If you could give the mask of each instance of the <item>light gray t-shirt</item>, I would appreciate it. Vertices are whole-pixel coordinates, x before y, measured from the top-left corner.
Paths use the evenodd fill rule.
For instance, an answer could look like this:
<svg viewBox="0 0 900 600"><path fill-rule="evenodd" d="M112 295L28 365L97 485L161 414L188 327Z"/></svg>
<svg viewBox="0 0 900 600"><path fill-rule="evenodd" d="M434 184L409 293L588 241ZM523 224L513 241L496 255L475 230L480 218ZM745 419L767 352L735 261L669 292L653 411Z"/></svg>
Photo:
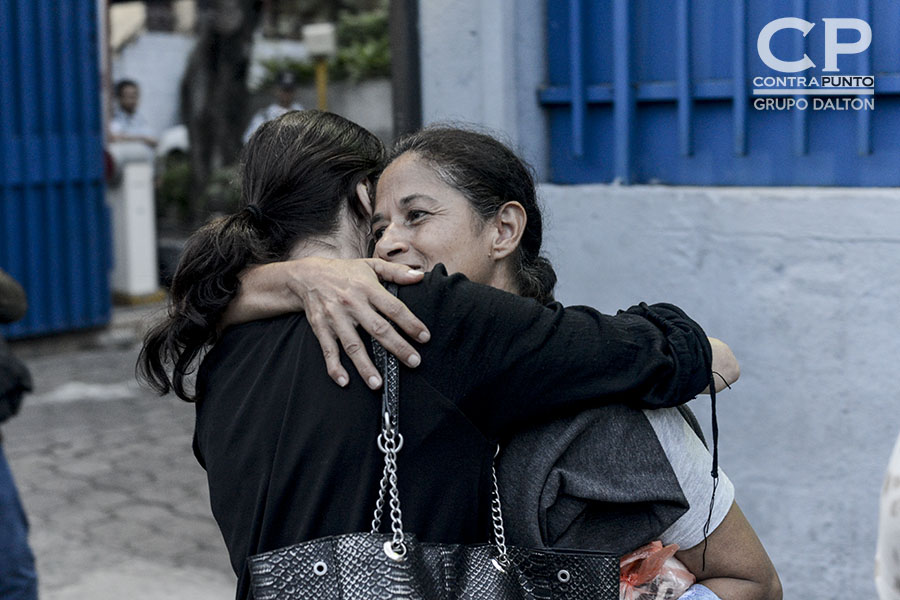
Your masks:
<svg viewBox="0 0 900 600"><path fill-rule="evenodd" d="M687 549L703 542L703 528L708 517L713 488L713 480L711 476L712 456L699 438L677 409L643 410L644 414L652 426L691 508L666 530L659 539L666 545L676 543L682 549ZM720 466L718 470L719 477L709 530L711 532L723 521L734 500L734 486Z"/></svg>

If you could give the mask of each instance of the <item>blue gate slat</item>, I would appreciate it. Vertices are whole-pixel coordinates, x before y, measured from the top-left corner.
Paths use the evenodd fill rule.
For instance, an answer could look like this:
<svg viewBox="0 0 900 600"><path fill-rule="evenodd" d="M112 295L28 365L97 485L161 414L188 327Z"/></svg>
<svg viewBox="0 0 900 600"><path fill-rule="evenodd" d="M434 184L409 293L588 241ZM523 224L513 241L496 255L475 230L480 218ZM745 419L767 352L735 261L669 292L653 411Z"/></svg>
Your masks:
<svg viewBox="0 0 900 600"><path fill-rule="evenodd" d="M0 328L9 337L25 337L108 323L110 311L109 266L111 258L109 216L104 195L97 11L97 0L1 0L0 9L0 78L0 158L3 172L0 176L0 266L22 282L29 296L30 311L21 322Z"/></svg>
<svg viewBox="0 0 900 600"><path fill-rule="evenodd" d="M631 85L631 8L629 0L614 0L613 6L614 68L614 119L615 149L614 156L616 177L623 183L631 183L631 176L632 133L634 109L634 96Z"/></svg>
<svg viewBox="0 0 900 600"><path fill-rule="evenodd" d="M547 29L550 42L547 46L548 56L548 87L559 85L567 85L570 79L570 75L568 71L568 54L569 50L568 35L569 8L564 2L547 2Z"/></svg>
<svg viewBox="0 0 900 600"><path fill-rule="evenodd" d="M900 18L895 0L730 0L677 0L663 3L652 0L580 0L582 49L577 48L576 2L547 1L548 85L537 94L549 117L551 179L561 183L658 181L675 184L724 185L900 185L900 170L889 166L900 152L900 127L892 112L900 110ZM756 50L757 34L771 20L789 16L805 18L815 25L805 39L796 29L777 32L770 42L774 54L787 60L797 60L806 52L818 66L797 76L821 76L824 65L824 17L859 17L873 26L873 45L858 57L839 56L842 75L875 74L877 111L791 111L759 110L749 89L757 76L786 76L765 66ZM572 67L579 54L584 66L581 79ZM841 31L841 41L852 42L856 34ZM654 135L640 136L650 130L644 120L654 123ZM572 151L583 145L583 155ZM886 136L881 127L893 127Z"/></svg>
<svg viewBox="0 0 900 600"><path fill-rule="evenodd" d="M0 193L4 185L9 185L12 178L11 173L19 168L15 161L19 154L10 146L14 146L16 102L12 84L15 80L15 68L18 63L16 51L16 46L13 42L13 28L0 26L0 82L5 82L0 88L0 104L3 108L0 112L0 168ZM10 3L0 2L0 23L13 23L12 7Z"/></svg>
<svg viewBox="0 0 900 600"><path fill-rule="evenodd" d="M42 285L45 310L45 322L48 329L57 330L63 326L61 300L59 287L61 258L59 250L58 237L60 233L60 221L58 213L58 203L55 197L55 186L47 185L40 189L40 199L42 218L41 226L40 251L43 257L42 272Z"/></svg>
<svg viewBox="0 0 900 600"><path fill-rule="evenodd" d="M584 81L611 81L613 77L613 65L610 59L614 52L612 5L613 0L582 0L581 12L584 25L582 27L582 40L587 42L587 51L582 53ZM551 2L567 7L567 2ZM569 75L561 83L568 85ZM568 44L568 35L566 35L566 44ZM568 28L568 19L565 24ZM591 36L585 39L585 35Z"/></svg>
<svg viewBox="0 0 900 600"><path fill-rule="evenodd" d="M747 149L746 135L747 129L747 107L748 101L746 63L746 11L745 0L733 0L733 14L732 25L733 29L732 52L732 63L733 73L732 88L734 155L741 156L746 155Z"/></svg>
<svg viewBox="0 0 900 600"><path fill-rule="evenodd" d="M81 137L83 133L75 102L69 93L62 101L60 109L61 127L63 134L63 144L64 176L67 185L70 186L84 175L81 166ZM78 83L76 73L78 66L75 52L65 52L61 55L60 84L61 88L67 90L77 89ZM75 44L71 24L75 19L72 9L72 5L68 3L63 3L58 14L60 26L60 48L72 48Z"/></svg>
<svg viewBox="0 0 900 600"><path fill-rule="evenodd" d="M674 79L678 68L675 50L677 43L676 30L673 26L677 19L677 2L672 0L661 2L657 0L629 0L629 20L633 26L629 29L630 51L632 55L631 68L631 81L654 81Z"/></svg>
<svg viewBox="0 0 900 600"><path fill-rule="evenodd" d="M873 63L878 66L880 72L895 72L900 71L900 35L896 35L900 28L900 13L897 9L897 0L873 0L870 7L870 22L873 32L873 42L871 51ZM878 84L879 89L881 81L879 77Z"/></svg>
<svg viewBox="0 0 900 600"><path fill-rule="evenodd" d="M81 177L79 151L80 146L78 121L74 103L65 95L59 95L60 104L58 112L62 142L63 177L60 212L63 226L60 243L64 258L62 265L63 275L58 283L66 298L65 315L67 323L80 324L79 316L86 301L82 283L83 245L80 240L82 228L74 226L78 221L78 204L84 201L77 192L77 185ZM72 48L74 42L70 24L74 19L71 3L63 3L57 12L58 35L60 48ZM61 90L76 90L75 72L76 68L75 53L63 52L59 57L60 62L59 83Z"/></svg>
<svg viewBox="0 0 900 600"><path fill-rule="evenodd" d="M61 204L59 194L59 187L63 176L61 150L61 140L58 115L60 111L59 60L61 49L57 44L59 36L56 25L56 6L42 2L39 6L38 38L41 67L39 82L41 118L41 128L45 142L43 161L46 168L41 188L44 217L42 224L44 261L44 295L46 299L47 329L59 330L65 327L65 297L60 285L62 272L62 259L60 239L63 229L60 216Z"/></svg>
<svg viewBox="0 0 900 600"><path fill-rule="evenodd" d="M24 287L27 294L28 284L25 278L26 270L22 260L24 246L21 224L23 220L20 209L21 201L20 194L14 195L12 188L4 188L2 198L3 205L0 209L0 214L3 218L0 224L4 229L3 251L2 255L3 261L0 266L5 270ZM24 329L24 324L20 322L0 327L4 334L11 336Z"/></svg>
<svg viewBox="0 0 900 600"><path fill-rule="evenodd" d="M735 3L742 0L692 0L689 14L690 24L691 68L692 76L695 80L712 79L730 80L733 73L732 55L731 51L734 35L733 13ZM704 23L715 23L715 27L707 27Z"/></svg>
<svg viewBox="0 0 900 600"><path fill-rule="evenodd" d="M691 124L692 120L691 50L690 38L691 34L690 25L691 0L678 0L677 9L677 45L678 106L678 126L680 145L680 153L686 157L692 154Z"/></svg>
<svg viewBox="0 0 900 600"><path fill-rule="evenodd" d="M109 219L101 181L102 151L100 132L99 76L97 69L97 61L86 61L81 64L81 115L84 120L83 170L94 181L87 181L85 186L86 212L85 218L88 246L86 271L92 284L87 292L89 324L93 325L105 321L108 317L110 297L108 282L108 255ZM84 54L90 53L96 46L96 39L92 36L96 28L90 25L96 22L95 3L84 2L79 5L82 14L78 22L80 26L77 30L77 43Z"/></svg>
<svg viewBox="0 0 900 600"><path fill-rule="evenodd" d="M43 244L43 233L42 228L44 216L38 188L33 185L29 185L25 188L24 201L24 217L23 222L25 230L25 262L26 268L25 279L27 286L29 308L26 317L26 323L29 327L43 331L50 330L48 319L47 272L50 267Z"/></svg>
<svg viewBox="0 0 900 600"><path fill-rule="evenodd" d="M857 116L858 125L857 144L857 150L861 157L871 154L872 150L871 145L871 114L867 111L860 111ZM869 23L872 23L871 14L871 4L869 0L858 0L859 12L857 17ZM860 73L872 73L872 60L870 52L866 52L859 55L858 59L859 63Z"/></svg>
<svg viewBox="0 0 900 600"><path fill-rule="evenodd" d="M84 227L67 226L64 234L66 253L66 270L67 274L65 284L69 299L68 316L70 323L77 325L84 323L82 315L87 304L86 287L90 287L90 282L83 276L86 244L84 239ZM71 181L66 184L64 195L64 221L68 224L74 224L80 222L80 208L84 201L81 191L82 184L77 184Z"/></svg>
<svg viewBox="0 0 900 600"><path fill-rule="evenodd" d="M799 156L803 156L809 153L807 115L807 111L793 111L793 143L794 153ZM793 35L794 51L793 56L799 58L808 53L808 36ZM794 0L792 15L802 19L807 19L807 0ZM796 95L793 99L797 100L801 97Z"/></svg>
<svg viewBox="0 0 900 600"><path fill-rule="evenodd" d="M87 256L89 260L87 270L90 281L93 282L88 291L90 325L94 325L107 321L110 302L110 293L108 285L108 266L109 262L107 257L108 243L107 228L101 225L109 219L105 199L101 190L92 184L87 195L91 201L85 206L88 210L87 226L87 233L89 241Z"/></svg>
<svg viewBox="0 0 900 600"><path fill-rule="evenodd" d="M569 0L570 19L569 34L571 88L572 124L572 152L575 157L583 156L585 117L586 104L584 95L583 64L582 50L583 46L582 23L583 13L581 0Z"/></svg>

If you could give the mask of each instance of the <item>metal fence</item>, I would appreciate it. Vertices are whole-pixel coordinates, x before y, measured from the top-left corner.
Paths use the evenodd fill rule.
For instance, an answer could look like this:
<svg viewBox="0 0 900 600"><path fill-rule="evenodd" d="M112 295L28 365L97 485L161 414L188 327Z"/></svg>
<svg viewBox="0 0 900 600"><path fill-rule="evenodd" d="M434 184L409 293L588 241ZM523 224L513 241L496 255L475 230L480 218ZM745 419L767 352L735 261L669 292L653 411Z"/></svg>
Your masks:
<svg viewBox="0 0 900 600"><path fill-rule="evenodd" d="M104 195L97 10L97 0L0 0L0 266L23 284L28 294L30 309L24 320L3 328L4 336L20 337L106 324L110 315L109 271L111 264L110 223Z"/></svg>
<svg viewBox="0 0 900 600"><path fill-rule="evenodd" d="M716 185L900 186L900 21L896 0L547 0L549 83L538 95L548 113L551 130L551 181L562 183L608 182ZM874 94L821 97L781 96L781 109L773 101L768 108L756 106L759 77L836 75L825 71L825 21L829 18L856 18L871 25L872 41L867 51L837 56L841 75L872 75ZM786 60L798 60L806 53L817 66L801 72L783 73L766 66L757 50L758 35L768 23L783 17L798 17L815 25L806 35L795 29L781 30L771 37L772 53ZM849 45L861 37L858 32L841 30L836 41ZM807 110L784 109L784 101L807 100ZM859 110L862 102L871 102L876 110Z"/></svg>

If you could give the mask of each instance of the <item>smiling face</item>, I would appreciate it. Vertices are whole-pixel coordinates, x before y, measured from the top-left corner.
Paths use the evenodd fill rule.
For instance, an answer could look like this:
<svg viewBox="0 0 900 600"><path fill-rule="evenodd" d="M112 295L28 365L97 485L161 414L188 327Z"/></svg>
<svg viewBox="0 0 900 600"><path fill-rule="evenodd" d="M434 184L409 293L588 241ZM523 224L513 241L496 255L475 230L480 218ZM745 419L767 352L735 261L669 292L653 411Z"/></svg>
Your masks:
<svg viewBox="0 0 900 600"><path fill-rule="evenodd" d="M375 244L375 257L430 272L437 263L443 263L449 273L461 273L477 283L495 285L500 279L501 263L492 258L493 229L476 214L467 198L459 191L441 180L430 165L413 153L405 153L395 160L385 169L378 182L372 228Z"/></svg>

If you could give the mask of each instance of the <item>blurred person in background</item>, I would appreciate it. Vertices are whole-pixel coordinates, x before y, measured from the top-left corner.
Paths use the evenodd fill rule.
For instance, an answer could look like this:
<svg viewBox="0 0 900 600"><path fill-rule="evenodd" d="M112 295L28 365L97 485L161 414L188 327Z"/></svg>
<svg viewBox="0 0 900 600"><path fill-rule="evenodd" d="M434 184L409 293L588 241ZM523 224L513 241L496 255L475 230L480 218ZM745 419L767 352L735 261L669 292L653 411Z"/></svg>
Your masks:
<svg viewBox="0 0 900 600"><path fill-rule="evenodd" d="M157 144L157 139L146 118L137 111L140 99L140 90L138 85L134 80L124 79L117 82L115 89L115 98L118 105L110 122L109 130L111 142L140 142L151 148L155 148Z"/></svg>
<svg viewBox="0 0 900 600"><path fill-rule="evenodd" d="M38 596L37 589L37 579L33 554L28 543L28 522L2 446L2 435L0 435L0 597L4 600L36 600ZM31 377L25 365L13 356L4 339L0 335L0 424L15 415L19 410L24 392L32 390ZM24 289L11 277L0 268L0 323L11 323L23 317L27 309L27 301Z"/></svg>
<svg viewBox="0 0 900 600"><path fill-rule="evenodd" d="M291 110L303 110L303 106L295 101L296 85L295 76L289 72L280 72L277 77L275 84L274 93L275 102L255 113L243 135L243 141L245 145L255 131L264 123L279 117Z"/></svg>

